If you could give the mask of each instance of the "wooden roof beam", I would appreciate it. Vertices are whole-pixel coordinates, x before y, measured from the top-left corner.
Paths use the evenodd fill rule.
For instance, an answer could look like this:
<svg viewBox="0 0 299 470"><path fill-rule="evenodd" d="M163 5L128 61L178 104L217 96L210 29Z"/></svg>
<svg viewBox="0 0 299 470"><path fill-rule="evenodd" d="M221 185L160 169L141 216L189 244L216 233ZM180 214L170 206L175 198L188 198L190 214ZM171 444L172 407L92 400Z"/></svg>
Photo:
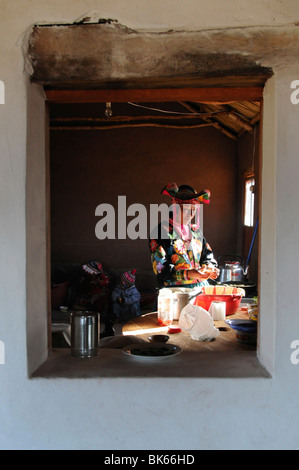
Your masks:
<svg viewBox="0 0 299 470"><path fill-rule="evenodd" d="M218 102L222 104L243 100L252 100L257 101L262 99L263 93L263 87L213 87L211 88L175 88L159 89L109 89L105 90L99 89L46 89L45 92L47 100L54 103L83 103L126 102L156 102L179 101L196 101L208 103L214 102Z"/></svg>

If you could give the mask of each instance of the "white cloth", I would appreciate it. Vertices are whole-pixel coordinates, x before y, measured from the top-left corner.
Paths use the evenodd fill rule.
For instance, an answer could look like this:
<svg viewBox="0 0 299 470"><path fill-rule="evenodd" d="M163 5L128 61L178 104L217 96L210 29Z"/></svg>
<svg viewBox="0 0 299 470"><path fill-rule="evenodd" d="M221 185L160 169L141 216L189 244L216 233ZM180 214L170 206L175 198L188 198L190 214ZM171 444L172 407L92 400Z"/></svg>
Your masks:
<svg viewBox="0 0 299 470"><path fill-rule="evenodd" d="M213 319L212 318L208 311L199 306L189 304L183 308L180 315L179 322L180 327L182 330L190 333L192 339L199 341L210 341L216 338L220 333L218 329L214 325Z"/></svg>

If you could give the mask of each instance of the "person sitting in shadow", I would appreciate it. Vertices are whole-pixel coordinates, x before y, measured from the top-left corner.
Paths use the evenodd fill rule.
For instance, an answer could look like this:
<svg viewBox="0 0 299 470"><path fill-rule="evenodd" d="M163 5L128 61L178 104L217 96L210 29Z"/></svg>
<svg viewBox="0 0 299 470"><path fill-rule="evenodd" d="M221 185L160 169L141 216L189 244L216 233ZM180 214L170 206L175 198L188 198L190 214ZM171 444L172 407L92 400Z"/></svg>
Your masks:
<svg viewBox="0 0 299 470"><path fill-rule="evenodd" d="M130 318L139 316L141 311L140 308L140 300L141 296L135 285L135 277L136 271L135 269L125 272L121 275L120 282L112 291L112 304L113 314L116 321L126 320Z"/></svg>

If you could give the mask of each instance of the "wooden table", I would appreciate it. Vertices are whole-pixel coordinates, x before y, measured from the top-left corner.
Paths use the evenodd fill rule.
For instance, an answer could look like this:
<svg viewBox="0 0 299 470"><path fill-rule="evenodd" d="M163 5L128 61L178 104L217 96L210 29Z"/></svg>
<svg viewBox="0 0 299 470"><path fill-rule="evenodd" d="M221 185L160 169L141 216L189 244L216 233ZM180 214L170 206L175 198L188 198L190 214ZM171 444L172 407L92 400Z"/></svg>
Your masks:
<svg viewBox="0 0 299 470"><path fill-rule="evenodd" d="M157 312L152 312L133 319L124 325L122 329L122 335L132 335L142 339L148 341L148 336L155 334L167 334L171 338L167 341L178 346L183 350L190 351L218 351L241 350L252 350L256 349L256 344L247 344L239 342L235 336L235 331L224 321L215 321L214 323L215 327L219 329L220 335L211 341L199 341L192 339L189 333L183 331L176 333L168 333L168 326L162 327L159 324L157 318ZM249 319L248 312L239 309L235 314L226 317L230 319ZM178 321L174 321L173 323L178 325Z"/></svg>

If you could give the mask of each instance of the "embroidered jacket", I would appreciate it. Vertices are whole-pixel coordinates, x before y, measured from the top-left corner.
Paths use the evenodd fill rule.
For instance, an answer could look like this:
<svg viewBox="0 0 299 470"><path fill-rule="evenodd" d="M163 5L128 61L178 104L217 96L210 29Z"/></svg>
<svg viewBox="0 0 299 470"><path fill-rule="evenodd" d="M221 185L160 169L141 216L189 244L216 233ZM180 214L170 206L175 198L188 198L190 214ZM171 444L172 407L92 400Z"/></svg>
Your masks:
<svg viewBox="0 0 299 470"><path fill-rule="evenodd" d="M183 240L181 235L170 220L169 225L161 223L156 229L154 234L150 238L149 243L151 254L151 259L153 270L157 277L159 287L184 286L189 287L202 284L198 280L187 277L187 271L194 269L199 269L203 266L209 264L218 265L215 259L211 248L203 236L201 230L197 229L194 225L190 225L190 241Z"/></svg>

